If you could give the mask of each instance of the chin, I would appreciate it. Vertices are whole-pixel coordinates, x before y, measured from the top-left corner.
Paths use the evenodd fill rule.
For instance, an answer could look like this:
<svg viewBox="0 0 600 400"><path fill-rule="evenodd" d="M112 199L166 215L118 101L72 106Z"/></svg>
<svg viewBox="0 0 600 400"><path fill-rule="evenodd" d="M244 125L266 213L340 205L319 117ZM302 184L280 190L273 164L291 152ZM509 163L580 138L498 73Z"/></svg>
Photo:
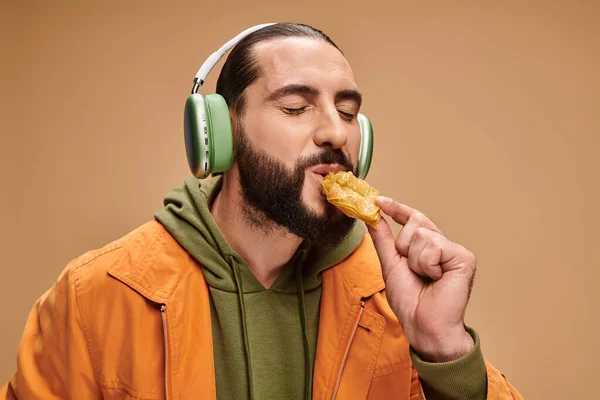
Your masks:
<svg viewBox="0 0 600 400"><path fill-rule="evenodd" d="M330 203L323 196L322 198L313 200L314 201L308 202L304 201L303 204L306 209L317 218L325 220L339 220L344 217L344 214L336 207Z"/></svg>
<svg viewBox="0 0 600 400"><path fill-rule="evenodd" d="M312 201L308 201L304 200L303 205L305 208L307 210L315 216L318 217L323 217L327 214L328 202L324 199L312 199Z"/></svg>

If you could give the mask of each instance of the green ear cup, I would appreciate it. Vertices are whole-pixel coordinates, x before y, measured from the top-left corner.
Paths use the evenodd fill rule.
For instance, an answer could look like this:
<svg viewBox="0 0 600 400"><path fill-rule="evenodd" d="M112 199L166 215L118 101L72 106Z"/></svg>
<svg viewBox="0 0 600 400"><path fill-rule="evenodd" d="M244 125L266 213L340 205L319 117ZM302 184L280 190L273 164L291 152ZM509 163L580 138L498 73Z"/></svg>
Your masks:
<svg viewBox="0 0 600 400"><path fill-rule="evenodd" d="M206 125L206 111L204 98L199 94L193 94L188 97L185 104L184 119L184 135L188 164L191 171L196 178L205 178L210 173L209 156L209 144L208 129Z"/></svg>
<svg viewBox="0 0 600 400"><path fill-rule="evenodd" d="M207 115L207 121L209 136L210 152L210 165L212 165L211 173L218 173L227 171L231 166L233 162L233 139L231 121L228 107L223 97L218 94L209 94L205 96L205 104Z"/></svg>
<svg viewBox="0 0 600 400"><path fill-rule="evenodd" d="M374 140L372 124L366 116L362 114L358 114L357 118L360 126L361 138L358 160L358 178L364 179L368 173L371 165L373 150L373 142Z"/></svg>
<svg viewBox="0 0 600 400"><path fill-rule="evenodd" d="M217 94L209 94L205 96L196 93L189 96L185 104L184 119L184 131L186 151L189 167L194 176L200 179L205 178L211 173L224 172L230 168L233 162L233 144L231 122L228 108L223 97Z"/></svg>

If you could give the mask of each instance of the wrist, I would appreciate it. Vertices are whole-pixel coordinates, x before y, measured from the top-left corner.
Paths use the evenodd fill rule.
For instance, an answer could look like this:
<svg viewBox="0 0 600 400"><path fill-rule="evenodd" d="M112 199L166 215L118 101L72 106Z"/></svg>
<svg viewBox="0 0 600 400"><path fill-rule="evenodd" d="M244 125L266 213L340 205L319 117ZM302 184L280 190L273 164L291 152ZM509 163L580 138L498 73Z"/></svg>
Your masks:
<svg viewBox="0 0 600 400"><path fill-rule="evenodd" d="M449 362L460 358L466 355L474 349L475 343L471 335L463 327L455 333L447 334L442 337L432 338L423 337L416 343L410 343L413 349L423 361L432 362Z"/></svg>

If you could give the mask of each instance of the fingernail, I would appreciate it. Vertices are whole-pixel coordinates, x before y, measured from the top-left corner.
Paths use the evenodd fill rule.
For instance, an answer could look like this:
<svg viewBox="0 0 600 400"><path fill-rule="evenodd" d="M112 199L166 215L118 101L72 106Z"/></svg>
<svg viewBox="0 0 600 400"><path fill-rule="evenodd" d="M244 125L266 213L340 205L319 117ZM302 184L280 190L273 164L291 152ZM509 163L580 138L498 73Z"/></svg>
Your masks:
<svg viewBox="0 0 600 400"><path fill-rule="evenodd" d="M385 205L390 204L391 200L389 197L383 196L377 196L375 201L382 205Z"/></svg>

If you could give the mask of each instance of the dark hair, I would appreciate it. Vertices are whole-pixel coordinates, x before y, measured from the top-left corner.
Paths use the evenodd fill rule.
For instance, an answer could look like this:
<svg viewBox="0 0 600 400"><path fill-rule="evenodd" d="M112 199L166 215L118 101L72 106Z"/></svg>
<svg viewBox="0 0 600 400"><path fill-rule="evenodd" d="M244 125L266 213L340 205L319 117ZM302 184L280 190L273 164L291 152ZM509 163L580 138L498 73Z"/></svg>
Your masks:
<svg viewBox="0 0 600 400"><path fill-rule="evenodd" d="M252 50L256 43L280 38L295 37L305 37L323 41L332 45L341 52L338 46L323 32L308 25L296 23L278 23L263 28L250 34L240 41L231 51L223 66L217 81L216 92L224 97L229 107L238 115L243 114L244 104L244 90L259 77L260 71L257 60Z"/></svg>

